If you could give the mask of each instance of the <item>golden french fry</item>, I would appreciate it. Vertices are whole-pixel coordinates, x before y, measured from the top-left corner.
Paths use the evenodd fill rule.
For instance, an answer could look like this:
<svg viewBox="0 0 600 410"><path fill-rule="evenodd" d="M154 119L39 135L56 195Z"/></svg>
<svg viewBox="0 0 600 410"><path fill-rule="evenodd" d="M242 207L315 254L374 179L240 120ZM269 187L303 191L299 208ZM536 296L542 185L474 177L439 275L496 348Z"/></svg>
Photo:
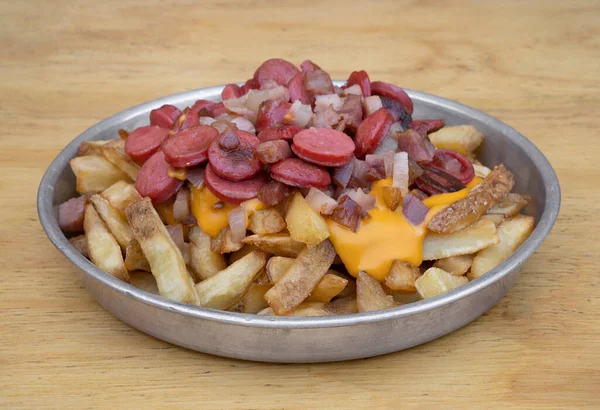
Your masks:
<svg viewBox="0 0 600 410"><path fill-rule="evenodd" d="M90 201L94 206L95 209L120 245L123 250L125 250L127 246L133 239L133 233L130 228L124 215L115 208L111 206L109 202L103 197L97 194L91 196Z"/></svg>
<svg viewBox="0 0 600 410"><path fill-rule="evenodd" d="M72 170L76 177L76 190L80 193L98 193L103 191L118 181L123 180L130 181L129 177L122 171L102 156L91 155L76 157L70 160L70 165Z"/></svg>
<svg viewBox="0 0 600 410"><path fill-rule="evenodd" d="M337 274L342 277L348 280L348 282L346 286L336 297L336 299L343 298L352 297L356 298L356 284L355 280L352 276L340 274L340 273L330 269L327 273L332 273Z"/></svg>
<svg viewBox="0 0 600 410"><path fill-rule="evenodd" d="M268 307L258 312L257 315L264 316L275 316L275 314L272 308L270 307Z"/></svg>
<svg viewBox="0 0 600 410"><path fill-rule="evenodd" d="M244 313L250 313L255 314L269 307L265 300L263 295L272 287L269 285L264 285L253 283L237 305L236 305L230 310L239 312Z"/></svg>
<svg viewBox="0 0 600 410"><path fill-rule="evenodd" d="M489 246L497 244L499 241L495 224L491 220L482 219L460 231L453 233L429 233L425 236L423 244L423 260L436 260L453 256L471 254L476 252Z"/></svg>
<svg viewBox="0 0 600 410"><path fill-rule="evenodd" d="M311 208L300 192L296 192L287 212L285 220L292 239L306 244L309 246L313 246L323 242L330 234L326 223L322 216Z"/></svg>
<svg viewBox="0 0 600 410"><path fill-rule="evenodd" d="M306 299L307 302L321 302L325 303L329 302L341 292L342 292L347 285L349 281L340 275L330 273L326 273Z"/></svg>
<svg viewBox="0 0 600 410"><path fill-rule="evenodd" d="M337 298L330 302L325 305L325 309L334 315L358 313L358 308L356 295L354 295L342 298Z"/></svg>
<svg viewBox="0 0 600 410"><path fill-rule="evenodd" d="M268 261L266 267L266 273L269 280L269 283L274 284L278 282L285 274L287 270L291 267L295 260L294 258L283 257L277 256L272 256Z"/></svg>
<svg viewBox="0 0 600 410"><path fill-rule="evenodd" d="M229 264L230 264L240 259L244 256L253 251L258 249L251 245L245 244L244 244L241 249L231 253L228 258L228 260Z"/></svg>
<svg viewBox="0 0 600 410"><path fill-rule="evenodd" d="M498 231L499 243L479 251L475 257L471 266L471 270L467 276L471 280L477 278L495 267L501 263L517 250L517 249L529 236L533 230L535 222L532 216L517 215L511 218L506 219L497 227Z"/></svg>
<svg viewBox="0 0 600 410"><path fill-rule="evenodd" d="M217 252L213 252L211 249L211 237L200 229L198 226L193 226L189 231L190 247L190 265L198 280L206 279L213 276L227 267L227 264L223 255Z"/></svg>
<svg viewBox="0 0 600 410"><path fill-rule="evenodd" d="M243 239L241 242L252 245L264 251L278 256L293 257L297 257L306 246L304 243L296 241L287 234L274 234L270 235L250 235Z"/></svg>
<svg viewBox="0 0 600 410"><path fill-rule="evenodd" d="M482 216L481 215L481 219L487 219L492 221L497 227L504 219L504 215L500 214L486 214Z"/></svg>
<svg viewBox="0 0 600 410"><path fill-rule="evenodd" d="M510 217L516 214L531 201L531 197L529 195L525 195L513 193L508 193L508 194L501 199L501 200L488 210L488 214L500 214L506 217Z"/></svg>
<svg viewBox="0 0 600 410"><path fill-rule="evenodd" d="M89 252L87 240L86 236L83 234L70 238L69 241L76 249L79 252L85 257L89 259Z"/></svg>
<svg viewBox="0 0 600 410"><path fill-rule="evenodd" d="M132 203L141 199L143 199L134 186L134 185L125 181L118 181L109 187L101 193L101 196L105 198L110 204L112 206L124 214L125 214L125 209Z"/></svg>
<svg viewBox="0 0 600 410"><path fill-rule="evenodd" d="M464 125L460 126L446 126L439 130L428 135L432 143L438 148L450 149L465 155L469 155L473 153L484 140L484 136L474 127L470 125Z"/></svg>
<svg viewBox="0 0 600 410"><path fill-rule="evenodd" d="M389 294L393 297L395 302L399 305L402 305L418 301L422 299L421 295L417 292L413 292L411 293L403 291L396 291L390 289Z"/></svg>
<svg viewBox="0 0 600 410"><path fill-rule="evenodd" d="M153 206L149 198L145 198L131 204L126 210L126 215L133 233L150 265L152 273L156 279L161 296L184 303L198 304L198 296L194 287L194 281L188 272L181 252L174 242Z"/></svg>
<svg viewBox="0 0 600 410"><path fill-rule="evenodd" d="M84 231L87 239L90 258L93 263L101 269L115 277L124 281L129 282L128 272L125 266L120 247L118 243L95 210L93 204L87 204L84 219Z"/></svg>
<svg viewBox="0 0 600 410"><path fill-rule="evenodd" d="M326 316L333 315L331 311L326 309L326 304L322 302L312 301L305 301L299 305L296 309L287 314L287 316L310 317L322 316Z"/></svg>
<svg viewBox="0 0 600 410"><path fill-rule="evenodd" d="M130 278L130 283L134 286L138 288L153 294L159 295L159 292L156 280L152 274L149 271L138 270L129 272Z"/></svg>
<svg viewBox="0 0 600 410"><path fill-rule="evenodd" d="M105 144L109 142L109 140L100 140L98 141L84 141L79 145L78 150L76 156L87 156L94 155L101 156L102 154L101 147Z"/></svg>
<svg viewBox="0 0 600 410"><path fill-rule="evenodd" d="M210 247L212 251L222 254L234 252L239 250L243 247L244 243L234 241L231 235L231 231L229 227L222 229L217 238L212 238Z"/></svg>
<svg viewBox="0 0 600 410"><path fill-rule="evenodd" d="M468 254L466 255L459 255L446 258L440 259L435 262L433 266L434 267L441 269L455 276L461 276L467 273L473 261L473 254Z"/></svg>
<svg viewBox="0 0 600 410"><path fill-rule="evenodd" d="M125 153L125 140L121 139L116 139L108 142L100 147L102 155L125 173L134 181L136 181L139 170L139 166Z"/></svg>
<svg viewBox="0 0 600 410"><path fill-rule="evenodd" d="M388 295L385 291L381 283L363 271L360 271L356 280L357 296L357 304L359 312L366 312L386 309L395 307L397 305L392 296Z"/></svg>
<svg viewBox="0 0 600 410"><path fill-rule="evenodd" d="M414 283L421 273L418 267L408 262L397 260L393 262L393 263L389 273L385 279L385 283L387 287L393 290L399 290L407 292L415 292L416 290Z"/></svg>
<svg viewBox="0 0 600 410"><path fill-rule="evenodd" d="M278 211L270 207L269 209L259 210L253 212L250 217L249 227L248 229L258 235L273 234L280 232L286 228L286 223Z"/></svg>
<svg viewBox="0 0 600 410"><path fill-rule="evenodd" d="M460 200L443 209L434 216L429 223L428 227L431 231L439 233L451 233L456 232L470 225L476 221L501 199L512 189L514 181L512 174L501 164L495 167L493 171L476 187L471 191L467 197Z"/></svg>
<svg viewBox="0 0 600 410"><path fill-rule="evenodd" d="M133 239L127 246L125 250L125 264L126 268L130 271L139 270L151 272L150 266L144 254L138 241Z"/></svg>
<svg viewBox="0 0 600 410"><path fill-rule="evenodd" d="M288 269L283 277L265 294L265 298L277 315L283 315L287 314L293 310L304 301L327 272L335 256L335 249L328 239L311 248L307 248L301 252L294 262Z"/></svg>
<svg viewBox="0 0 600 410"><path fill-rule="evenodd" d="M423 298L427 298L439 295L464 284L468 283L468 279L463 276L454 276L444 270L433 267L427 270L415 283L418 292Z"/></svg>
<svg viewBox="0 0 600 410"><path fill-rule="evenodd" d="M224 310L236 304L248 290L256 277L261 271L265 265L266 261L266 254L261 251L253 251L217 274L197 284L196 287L199 297L200 305L205 307Z"/></svg>

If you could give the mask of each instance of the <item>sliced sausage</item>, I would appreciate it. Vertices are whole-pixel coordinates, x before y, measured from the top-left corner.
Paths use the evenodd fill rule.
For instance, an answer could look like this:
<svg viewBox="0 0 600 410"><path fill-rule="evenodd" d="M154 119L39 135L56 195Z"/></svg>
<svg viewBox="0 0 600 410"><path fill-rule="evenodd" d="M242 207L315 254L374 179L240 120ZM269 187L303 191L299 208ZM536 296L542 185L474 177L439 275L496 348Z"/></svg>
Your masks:
<svg viewBox="0 0 600 410"><path fill-rule="evenodd" d="M297 133L293 138L292 151L299 157L307 161L321 166L336 167L343 166L349 163L352 159L355 148L355 144L349 136L341 132L332 129L322 128L310 128Z"/></svg>
<svg viewBox="0 0 600 410"><path fill-rule="evenodd" d="M258 157L263 164L272 164L288 158L294 157L288 142L284 140L275 140L260 143L256 148L256 152Z"/></svg>
<svg viewBox="0 0 600 410"><path fill-rule="evenodd" d="M163 143L162 148L167 162L173 167L179 168L197 165L207 160L207 155L209 146L220 133L213 127L204 125L197 125L179 132L168 139Z"/></svg>
<svg viewBox="0 0 600 410"><path fill-rule="evenodd" d="M159 108L152 110L150 114L150 124L158 126L164 128L170 129L177 118L181 115L181 111L176 107L172 105L164 105Z"/></svg>
<svg viewBox="0 0 600 410"><path fill-rule="evenodd" d="M214 117L218 117L219 115L226 114L227 112L227 110L222 101L218 103L215 103L211 108L213 118Z"/></svg>
<svg viewBox="0 0 600 410"><path fill-rule="evenodd" d="M164 153L158 150L151 158L146 161L139 171L135 186L142 197L149 197L155 203L161 203L166 201L175 195L182 185L183 181L168 176L169 165L166 161Z"/></svg>
<svg viewBox="0 0 600 410"><path fill-rule="evenodd" d="M374 81L376 82L371 82L371 92L373 95L377 95L393 99L399 102L405 107L409 114L413 114L413 102L403 89L392 84L387 83L379 81Z"/></svg>
<svg viewBox="0 0 600 410"><path fill-rule="evenodd" d="M280 123L285 115L289 112L292 103L273 100L266 100L260 104L260 105L255 126L257 131L259 132L265 129L276 125Z"/></svg>
<svg viewBox="0 0 600 410"><path fill-rule="evenodd" d="M137 163L141 165L149 159L160 147L163 142L169 135L169 130L155 125L153 126L147 126L138 128L129 135L125 143L125 152Z"/></svg>
<svg viewBox="0 0 600 410"><path fill-rule="evenodd" d="M393 120L391 114L384 108L380 108L362 121L357 130L355 138L356 149L355 153L358 158L364 158L364 156L373 152L383 139L391 127Z"/></svg>
<svg viewBox="0 0 600 410"><path fill-rule="evenodd" d="M231 181L242 181L253 177L260 172L263 166L256 154L255 147L261 142L257 137L249 133L238 130L228 130L212 142L208 151L208 158L213 170L219 177L227 179Z"/></svg>
<svg viewBox="0 0 600 410"><path fill-rule="evenodd" d="M301 63L301 69L303 72L310 71L320 70L321 69L320 66L319 66L310 60L306 60Z"/></svg>
<svg viewBox="0 0 600 410"><path fill-rule="evenodd" d="M242 92L241 88L236 84L229 84L224 87L224 88L221 94L222 98L222 100L226 100L240 97L243 95Z"/></svg>
<svg viewBox="0 0 600 410"><path fill-rule="evenodd" d="M387 109L392 116L394 122L398 122L402 125L403 129L408 129L412 121L412 117L401 103L394 99L383 97L380 97L383 107Z"/></svg>
<svg viewBox="0 0 600 410"><path fill-rule="evenodd" d="M206 168L204 178L204 182L213 194L223 201L232 204L238 204L244 201L257 197L262 187L266 185L268 181L268 177L266 173L262 172L250 179L238 182L234 182L221 178L214 172L214 168L209 164Z"/></svg>
<svg viewBox="0 0 600 410"><path fill-rule="evenodd" d="M67 200L66 202L60 204L58 208L58 222L60 229L64 232L83 232L83 224L85 209L89 199L88 195L81 195L81 196Z"/></svg>
<svg viewBox="0 0 600 410"><path fill-rule="evenodd" d="M242 96L252 89L254 89L258 88L254 80L254 78L250 78L252 79L247 80L241 88L241 90Z"/></svg>
<svg viewBox="0 0 600 410"><path fill-rule="evenodd" d="M199 115L198 111L194 110L187 106L182 113L174 123L170 130L170 134L173 135L180 131L199 124Z"/></svg>
<svg viewBox="0 0 600 410"><path fill-rule="evenodd" d="M443 119L437 120L413 120L409 127L413 129L417 132L424 137L430 133L437 131L445 126L445 123Z"/></svg>
<svg viewBox="0 0 600 410"><path fill-rule="evenodd" d="M272 178L287 185L303 188L308 188L312 187L319 188L326 188L331 182L330 176L326 169L322 167L310 164L298 158L289 158L273 165L270 170Z"/></svg>
<svg viewBox="0 0 600 410"><path fill-rule="evenodd" d="M271 181L263 186L260 191L258 195L258 199L266 205L269 206L273 206L279 203L285 199L291 192L291 188L289 186L282 183L278 181Z"/></svg>
<svg viewBox="0 0 600 410"><path fill-rule="evenodd" d="M287 85L291 78L300 71L294 64L282 59L270 59L266 61L258 68L254 74L254 81L259 88L269 80L275 81L279 85Z"/></svg>
<svg viewBox="0 0 600 410"><path fill-rule="evenodd" d="M295 101L299 101L303 104L309 104L310 100L309 96L305 88L304 84L303 73L298 73L291 79L287 85L290 96L290 100L293 102Z"/></svg>
<svg viewBox="0 0 600 410"><path fill-rule="evenodd" d="M368 74L363 70L355 71L351 73L347 81L346 86L347 87L354 85L359 85L364 97L369 97L371 94L371 85L370 80Z"/></svg>
<svg viewBox="0 0 600 410"><path fill-rule="evenodd" d="M201 100L196 101L192 107L190 109L195 112L198 113L199 117L206 116L210 117L214 117L214 115L212 109L216 103L212 101L206 100L201 99Z"/></svg>
<svg viewBox="0 0 600 410"><path fill-rule="evenodd" d="M282 139L287 141L291 141L295 134L303 130L305 128L295 125L279 125L281 126L272 127L262 130L258 135L259 141L263 142Z"/></svg>

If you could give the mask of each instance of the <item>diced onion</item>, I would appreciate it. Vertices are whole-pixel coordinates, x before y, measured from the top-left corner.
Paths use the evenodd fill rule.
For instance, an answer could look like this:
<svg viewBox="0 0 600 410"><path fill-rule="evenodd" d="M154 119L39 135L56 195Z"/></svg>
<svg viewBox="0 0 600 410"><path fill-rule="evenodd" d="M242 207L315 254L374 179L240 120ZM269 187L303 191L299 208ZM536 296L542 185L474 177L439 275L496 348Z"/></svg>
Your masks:
<svg viewBox="0 0 600 410"><path fill-rule="evenodd" d="M210 126L212 123L216 121L214 118L210 117L200 117L199 120L199 124L202 125L206 125Z"/></svg>
<svg viewBox="0 0 600 410"><path fill-rule="evenodd" d="M386 136L386 138L391 138L395 140L397 140L397 134L405 131L403 127L402 126L401 121L397 121L391 125L389 130Z"/></svg>
<svg viewBox="0 0 600 410"><path fill-rule="evenodd" d="M353 159L347 165L340 167L336 167L333 172L332 179L335 185L342 188L346 188L352 176L355 163Z"/></svg>
<svg viewBox="0 0 600 410"><path fill-rule="evenodd" d="M354 191L348 191L346 194L354 201L359 204L363 212L366 212L373 208L376 202L376 198L374 196L364 193L362 189L358 189Z"/></svg>
<svg viewBox="0 0 600 410"><path fill-rule="evenodd" d="M362 90L358 84L355 84L351 86L346 88L343 90L345 95L347 95L352 94L361 96L363 95Z"/></svg>
<svg viewBox="0 0 600 410"><path fill-rule="evenodd" d="M311 188L305 198L309 206L315 211L325 215L329 215L337 205L337 201L332 198L322 191L315 188Z"/></svg>
<svg viewBox="0 0 600 410"><path fill-rule="evenodd" d="M339 111L343 104L343 102L339 95L335 94L329 94L325 95L320 95L316 96L315 105L315 112L327 109L328 106L332 106L335 111Z"/></svg>
<svg viewBox="0 0 600 410"><path fill-rule="evenodd" d="M228 213L228 221L231 233L231 237L232 241L236 242L240 242L246 235L247 220L247 216L246 209L241 206L233 210Z"/></svg>
<svg viewBox="0 0 600 410"><path fill-rule="evenodd" d="M399 152L394 155L393 169L392 178L392 186L399 188L403 196L408 192L409 180L409 173L408 154L405 152Z"/></svg>
<svg viewBox="0 0 600 410"><path fill-rule="evenodd" d="M306 104L302 104L299 100L295 100L292 104L289 111L284 117L284 122L288 124L295 124L301 127L306 127L310 125L312 121L313 117L313 112L311 106Z"/></svg>
<svg viewBox="0 0 600 410"><path fill-rule="evenodd" d="M258 112L260 104L266 100L289 101L290 97L287 88L283 86L279 86L264 90L251 90L244 96L247 97L245 104L248 109L256 113Z"/></svg>
<svg viewBox="0 0 600 410"><path fill-rule="evenodd" d="M365 113L367 116L371 114L379 109L383 107L383 105L380 97L375 95L368 97L364 99L363 106Z"/></svg>
<svg viewBox="0 0 600 410"><path fill-rule="evenodd" d="M239 116L229 121L232 123L236 125L238 129L239 130L244 131L255 134L256 130L252 122L247 119L243 117Z"/></svg>
<svg viewBox="0 0 600 410"><path fill-rule="evenodd" d="M176 198L173 205L173 215L175 220L182 223L188 220L191 214L190 209L190 192L185 184L176 194Z"/></svg>
<svg viewBox="0 0 600 410"><path fill-rule="evenodd" d="M204 168L200 166L196 166L198 167L188 168L187 170L186 177L189 182L196 188L200 188L204 181Z"/></svg>
<svg viewBox="0 0 600 410"><path fill-rule="evenodd" d="M403 208L402 212L405 217L412 225L416 226L420 225L424 221L429 209L422 201L412 194L409 193L404 196L403 201Z"/></svg>
<svg viewBox="0 0 600 410"><path fill-rule="evenodd" d="M397 141L389 137L384 137L384 138L379 145L375 150L373 153L375 155L382 154L390 152L394 152L398 149L398 145Z"/></svg>

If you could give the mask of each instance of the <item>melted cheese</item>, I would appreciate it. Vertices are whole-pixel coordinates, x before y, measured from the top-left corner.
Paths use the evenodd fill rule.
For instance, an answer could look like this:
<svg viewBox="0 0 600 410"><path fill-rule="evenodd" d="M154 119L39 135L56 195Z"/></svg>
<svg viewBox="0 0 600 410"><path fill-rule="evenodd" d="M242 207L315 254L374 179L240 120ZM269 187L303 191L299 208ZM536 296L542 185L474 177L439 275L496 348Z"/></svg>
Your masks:
<svg viewBox="0 0 600 410"><path fill-rule="evenodd" d="M382 282L389 272L394 260L403 260L418 266L422 263L422 251L423 241L427 230L426 226L434 215L447 206L467 196L471 187L477 185L481 180L470 183L470 187L453 193L436 195L424 200L425 205L430 209L423 223L418 226L414 226L403 216L401 206L395 212L386 207L382 195L383 188L391 185L392 179L383 179L373 184L370 194L376 197L376 206L368 212L369 217L361 221L358 231L354 232L327 218L331 241L349 273L356 277L359 271L363 270Z"/></svg>

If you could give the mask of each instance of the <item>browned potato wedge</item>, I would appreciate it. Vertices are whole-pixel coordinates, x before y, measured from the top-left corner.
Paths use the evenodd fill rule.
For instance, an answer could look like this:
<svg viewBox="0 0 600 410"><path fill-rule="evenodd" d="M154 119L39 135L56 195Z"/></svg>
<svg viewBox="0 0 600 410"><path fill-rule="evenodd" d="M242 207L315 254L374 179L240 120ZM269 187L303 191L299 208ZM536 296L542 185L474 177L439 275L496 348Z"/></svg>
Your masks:
<svg viewBox="0 0 600 410"><path fill-rule="evenodd" d="M250 235L243 239L241 242L252 245L264 251L278 256L293 257L297 257L305 247L304 243L296 241L287 234L274 234L270 235Z"/></svg>
<svg viewBox="0 0 600 410"><path fill-rule="evenodd" d="M253 251L217 274L197 284L196 287L199 297L200 305L205 307L225 310L239 302L242 297L248 290L256 277L261 271L265 265L266 261L266 254L261 251Z"/></svg>
<svg viewBox="0 0 600 410"><path fill-rule="evenodd" d="M129 271L140 270L144 271L151 272L150 266L137 240L132 240L127 246L125 252L125 266Z"/></svg>
<svg viewBox="0 0 600 410"><path fill-rule="evenodd" d="M100 140L98 141L84 141L79 145L78 150L76 156L87 156L94 155L101 156L102 154L101 147L105 144L109 142L108 140Z"/></svg>
<svg viewBox="0 0 600 410"><path fill-rule="evenodd" d="M326 309L325 303L321 302L310 301L306 301L302 303L295 309L286 316L308 317L327 316L332 315L332 312Z"/></svg>
<svg viewBox="0 0 600 410"><path fill-rule="evenodd" d="M239 302L232 308L230 310L239 312L244 313L248 313L255 314L269 307L264 298L264 294L272 287L269 285L264 285L253 283L249 289Z"/></svg>
<svg viewBox="0 0 600 410"><path fill-rule="evenodd" d="M395 211L400 203L402 199L402 194L400 189L396 187L392 186L383 187L382 194L383 199L385 203L390 210Z"/></svg>
<svg viewBox="0 0 600 410"><path fill-rule="evenodd" d="M115 277L124 281L129 282L128 272L125 266L120 247L118 243L95 210L92 204L87 204L84 219L84 230L88 243L88 248L91 261L101 269Z"/></svg>
<svg viewBox="0 0 600 410"><path fill-rule="evenodd" d="M490 220L497 226L504 220L504 215L500 214L486 214L482 216L481 219L485 219Z"/></svg>
<svg viewBox="0 0 600 410"><path fill-rule="evenodd" d="M410 293L403 291L396 291L391 289L387 292L394 298L394 301L399 305L411 303L422 300L421 296L418 292L414 292Z"/></svg>
<svg viewBox="0 0 600 410"><path fill-rule="evenodd" d="M141 199L142 198L134 186L134 185L125 181L118 181L102 192L101 196L105 198L110 204L112 206L124 214L125 214L125 209L132 203Z"/></svg>
<svg viewBox="0 0 600 410"><path fill-rule="evenodd" d="M397 260L393 262L393 263L390 271L385 280L385 285L392 290L400 290L406 292L416 292L415 283L416 279L421 275L419 268L408 262Z"/></svg>
<svg viewBox="0 0 600 410"><path fill-rule="evenodd" d="M476 221L501 199L512 189L514 181L512 175L503 165L499 165L474 189L471 191L467 197L460 200L447 207L435 215L429 223L428 227L431 231L439 233L451 233L456 232L470 225Z"/></svg>
<svg viewBox="0 0 600 410"><path fill-rule="evenodd" d="M134 286L138 288L153 294L159 295L158 287L155 279L153 275L148 271L137 270L137 271L129 271L130 279L130 283Z"/></svg>
<svg viewBox="0 0 600 410"><path fill-rule="evenodd" d="M258 312L257 315L264 316L275 316L275 314L272 308L270 307L268 307Z"/></svg>
<svg viewBox="0 0 600 410"><path fill-rule="evenodd" d="M438 148L450 149L465 155L469 155L473 153L484 140L484 136L474 127L470 125L463 125L459 126L446 126L439 130L428 135L432 143Z"/></svg>
<svg viewBox="0 0 600 410"><path fill-rule="evenodd" d="M330 273L326 273L315 287L306 301L317 302L329 302L342 291L347 285L349 281L340 275Z"/></svg>
<svg viewBox="0 0 600 410"><path fill-rule="evenodd" d="M488 210L488 214L500 214L506 217L510 217L516 214L531 201L531 197L529 195L525 195L513 193L509 193L503 198L495 205Z"/></svg>
<svg viewBox="0 0 600 410"><path fill-rule="evenodd" d="M451 257L440 259L435 262L433 266L434 267L441 269L455 276L461 276L467 273L473 261L473 255L458 255Z"/></svg>
<svg viewBox="0 0 600 410"><path fill-rule="evenodd" d="M269 280L269 283L274 284L278 282L285 274L286 272L291 266L294 263L295 259L286 257L272 256L268 261L266 267L266 273Z"/></svg>
<svg viewBox="0 0 600 410"><path fill-rule="evenodd" d="M81 253L84 257L89 258L89 252L87 240L86 236L83 234L70 238L69 241L76 249L79 253Z"/></svg>
<svg viewBox="0 0 600 410"><path fill-rule="evenodd" d="M130 181L129 177L122 171L102 156L91 155L76 157L70 160L70 165L72 170L76 177L76 190L80 193L98 193L103 191L118 181L123 180Z"/></svg>
<svg viewBox="0 0 600 410"><path fill-rule="evenodd" d="M230 264L240 259L244 256L253 251L258 249L251 245L244 244L238 251L233 252L228 256L228 260L229 264Z"/></svg>
<svg viewBox="0 0 600 410"><path fill-rule="evenodd" d="M388 295L385 291L381 283L363 271L360 271L358 275L356 283L357 291L357 304L359 312L366 312L387 309L397 306L392 296Z"/></svg>
<svg viewBox="0 0 600 410"><path fill-rule="evenodd" d="M425 236L423 244L423 260L436 260L453 256L471 254L476 252L489 246L497 244L499 241L495 224L491 220L482 219L458 232L452 233L429 233Z"/></svg>
<svg viewBox="0 0 600 410"><path fill-rule="evenodd" d="M211 250L218 253L222 254L234 252L239 250L243 247L244 243L234 241L232 237L230 228L226 226L219 234L216 238L212 238L211 243Z"/></svg>
<svg viewBox="0 0 600 410"><path fill-rule="evenodd" d="M264 295L270 307L274 310L277 315L283 315L287 314L293 310L304 301L326 273L333 262L336 252L329 240L326 240L321 243L311 248L305 248L279 281Z"/></svg>
<svg viewBox="0 0 600 410"><path fill-rule="evenodd" d="M277 210L272 208L268 209L254 211L250 217L249 230L259 235L272 234L278 233L286 228L286 223Z"/></svg>
<svg viewBox="0 0 600 410"><path fill-rule="evenodd" d="M358 313L358 307L357 303L356 294L351 296L342 298L337 298L333 301L326 304L325 309L335 315L347 314Z"/></svg>
<svg viewBox="0 0 600 410"><path fill-rule="evenodd" d="M152 273L156 279L161 296L184 303L198 304L198 296L194 287L194 282L187 269L181 252L174 242L153 206L149 198L145 198L131 204L126 210L126 215L133 233L150 265Z"/></svg>
<svg viewBox="0 0 600 410"><path fill-rule="evenodd" d="M115 208L111 206L109 202L103 197L97 194L91 195L90 202L93 204L96 211L109 229L123 250L125 250L127 246L133 239L133 233L124 215Z"/></svg>
<svg viewBox="0 0 600 410"><path fill-rule="evenodd" d="M314 246L321 243L328 238L330 234L326 222L320 214L313 210L300 193L296 192L288 209L285 220L287 224L287 228L290 233L291 238L295 240L306 244L309 246Z"/></svg>
<svg viewBox="0 0 600 410"><path fill-rule="evenodd" d="M463 276L454 276L444 270L433 267L427 270L415 283L418 293L424 298L432 297L444 293L461 285L468 283L468 279Z"/></svg>
<svg viewBox="0 0 600 410"><path fill-rule="evenodd" d="M467 277L472 280L482 275L495 267L501 263L517 250L517 249L529 236L533 230L535 222L533 217L521 215L517 215L511 218L505 219L498 227L498 231L499 243L479 251L473 260L470 272Z"/></svg>
<svg viewBox="0 0 600 410"><path fill-rule="evenodd" d="M225 257L220 253L212 251L211 246L211 237L200 229L197 225L189 229L190 249L190 266L196 276L197 281L203 280L213 276L227 267Z"/></svg>
<svg viewBox="0 0 600 410"><path fill-rule="evenodd" d="M102 155L112 163L128 175L131 180L136 181L139 170L139 166L125 153L125 140L121 139L116 139L108 142L100 147Z"/></svg>

